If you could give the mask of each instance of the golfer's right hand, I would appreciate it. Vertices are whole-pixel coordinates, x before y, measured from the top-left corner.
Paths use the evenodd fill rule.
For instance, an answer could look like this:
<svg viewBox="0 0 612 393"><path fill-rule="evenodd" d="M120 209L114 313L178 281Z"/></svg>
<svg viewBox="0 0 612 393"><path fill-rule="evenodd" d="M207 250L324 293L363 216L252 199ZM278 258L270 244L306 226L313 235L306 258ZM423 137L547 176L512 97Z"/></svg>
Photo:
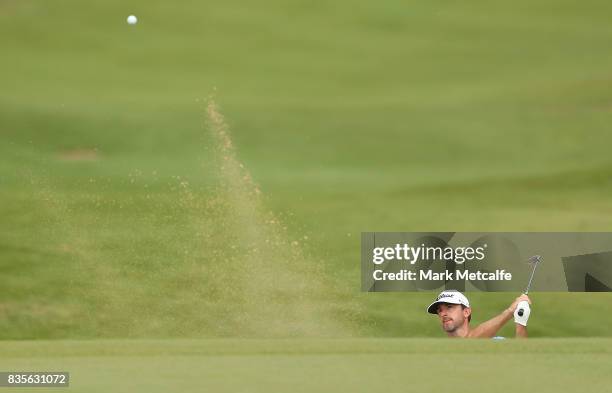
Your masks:
<svg viewBox="0 0 612 393"><path fill-rule="evenodd" d="M508 309L509 312L513 314L516 310L519 303L523 301L525 301L529 304L531 304L531 301L527 295L523 294L521 296L517 297Z"/></svg>

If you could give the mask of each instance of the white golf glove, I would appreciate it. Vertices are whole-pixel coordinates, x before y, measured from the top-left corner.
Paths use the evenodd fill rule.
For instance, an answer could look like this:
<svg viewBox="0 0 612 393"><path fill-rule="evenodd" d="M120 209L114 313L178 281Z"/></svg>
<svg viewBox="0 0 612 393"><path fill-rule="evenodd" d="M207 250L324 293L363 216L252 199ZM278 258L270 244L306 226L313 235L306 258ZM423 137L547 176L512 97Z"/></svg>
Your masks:
<svg viewBox="0 0 612 393"><path fill-rule="evenodd" d="M526 301L522 301L520 302L519 302L514 312L514 322L523 326L527 326L527 324L530 314L530 306L528 302Z"/></svg>

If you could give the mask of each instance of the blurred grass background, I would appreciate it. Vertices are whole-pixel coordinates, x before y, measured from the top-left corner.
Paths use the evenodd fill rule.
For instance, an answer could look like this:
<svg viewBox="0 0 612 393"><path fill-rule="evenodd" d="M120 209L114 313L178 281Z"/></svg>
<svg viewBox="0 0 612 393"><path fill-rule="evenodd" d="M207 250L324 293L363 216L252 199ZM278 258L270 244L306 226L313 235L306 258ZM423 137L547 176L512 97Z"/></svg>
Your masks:
<svg viewBox="0 0 612 393"><path fill-rule="evenodd" d="M0 0L0 42L3 54L0 64L0 195L0 338L59 338L113 336L202 336L223 334L213 319L223 316L223 304L215 303L215 314L199 313L190 306L221 299L206 291L206 281L185 284L180 277L189 274L184 254L199 247L192 209L185 205L180 183L187 182L198 198L205 198L213 181L210 140L203 125L206 97L213 93L227 118L239 156L262 189L266 206L285 221L289 238L299 240L304 252L323 262L328 301L353 334L372 336L440 336L438 325L424 310L434 293L359 294L359 233L365 231L607 231L612 229L612 162L609 154L612 107L611 3L600 1L480 1L454 2L346 1L182 2L178 5L157 1L55 2ZM534 310L530 327L534 336L609 336L612 316L600 314L611 298L606 294L533 294ZM516 294L471 294L476 323L505 308ZM112 296L112 305L127 301L120 321L104 307ZM128 26L124 20L131 12L140 18L137 26ZM220 263L200 249L203 263ZM148 300L132 309L129 297ZM119 275L124 278L116 284L102 281ZM240 335L245 331L237 328L224 333Z"/></svg>
<svg viewBox="0 0 612 393"><path fill-rule="evenodd" d="M455 370L451 378L459 385L473 384L471 391L478 393L491 391L512 392L516 383L516 374L521 374L521 385L530 390L546 393L578 389L585 392L605 392L612 382L612 377L607 372L612 356L610 338L586 339L541 339L496 341L492 340L460 340L369 338L365 339L315 340L293 339L289 340L191 339L166 340L8 341L0 342L3 353L0 364L5 369L70 370L70 391L77 392L123 391L128 392L166 392L170 390L185 392L211 391L222 392L248 391L257 392L297 391L369 392L382 388L398 389L407 385L428 390L442 390L448 386L448 379L439 377L439 368ZM571 364L572 372L562 372ZM15 388L8 391L24 391Z"/></svg>

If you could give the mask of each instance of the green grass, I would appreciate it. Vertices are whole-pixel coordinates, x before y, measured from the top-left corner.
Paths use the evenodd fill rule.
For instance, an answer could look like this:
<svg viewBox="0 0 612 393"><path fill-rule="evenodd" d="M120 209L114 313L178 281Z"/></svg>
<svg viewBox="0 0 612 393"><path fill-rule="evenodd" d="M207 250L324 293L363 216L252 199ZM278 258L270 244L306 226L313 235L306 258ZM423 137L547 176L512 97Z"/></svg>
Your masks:
<svg viewBox="0 0 612 393"><path fill-rule="evenodd" d="M438 391L450 388L475 392L513 392L519 389L542 392L576 391L593 392L606 391L612 382L608 369L612 359L612 342L608 339L545 339L522 341L402 339L316 340L218 340L129 340L2 342L0 348L3 354L0 364L1 370L45 370L70 372L70 392L84 392L127 391L131 392L204 391L227 392L245 391L256 392L310 392L314 391L363 392L394 390L412 390Z"/></svg>
<svg viewBox="0 0 612 393"><path fill-rule="evenodd" d="M235 1L185 1L175 8L162 1L48 2L29 0L0 2L0 139L0 339L253 335L248 325L240 325L237 301L275 302L286 306L298 301L282 291L227 295L209 271L228 262L213 256L201 238L202 231L214 231L220 221L208 220L204 206L214 184L211 139L203 124L206 97L214 93L229 123L238 154L262 189L265 206L283 220L288 242L298 240L309 260L320 261L322 320L336 320L342 327L328 335L405 336L440 336L438 324L423 311L433 294L359 294L359 235L360 231L612 231L612 162L610 158L612 107L611 5L602 1L466 1L462 2L338 1L331 3L268 0L254 4ZM531 330L535 337L610 336L611 315L601 312L611 300L607 294L535 294ZM472 294L476 323L505 308L516 294ZM97 152L96 160L65 160L75 149ZM124 18L132 13L140 17L138 26L127 26ZM180 183L185 181L198 202L190 202ZM290 260L278 267L290 270Z"/></svg>

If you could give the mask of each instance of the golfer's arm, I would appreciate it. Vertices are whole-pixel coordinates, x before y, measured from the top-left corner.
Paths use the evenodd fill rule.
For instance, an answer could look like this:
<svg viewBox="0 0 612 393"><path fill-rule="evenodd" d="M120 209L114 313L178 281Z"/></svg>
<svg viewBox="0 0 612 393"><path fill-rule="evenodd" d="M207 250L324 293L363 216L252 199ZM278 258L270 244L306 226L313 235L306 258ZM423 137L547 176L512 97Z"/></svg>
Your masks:
<svg viewBox="0 0 612 393"><path fill-rule="evenodd" d="M515 337L518 338L526 338L528 337L527 328L526 326L521 325L517 323L516 326L515 333Z"/></svg>
<svg viewBox="0 0 612 393"><path fill-rule="evenodd" d="M482 323L470 332L469 337L476 338L487 338L494 337L498 331L506 323L512 318L513 314L510 310L506 309L502 313L491 319L487 321Z"/></svg>

